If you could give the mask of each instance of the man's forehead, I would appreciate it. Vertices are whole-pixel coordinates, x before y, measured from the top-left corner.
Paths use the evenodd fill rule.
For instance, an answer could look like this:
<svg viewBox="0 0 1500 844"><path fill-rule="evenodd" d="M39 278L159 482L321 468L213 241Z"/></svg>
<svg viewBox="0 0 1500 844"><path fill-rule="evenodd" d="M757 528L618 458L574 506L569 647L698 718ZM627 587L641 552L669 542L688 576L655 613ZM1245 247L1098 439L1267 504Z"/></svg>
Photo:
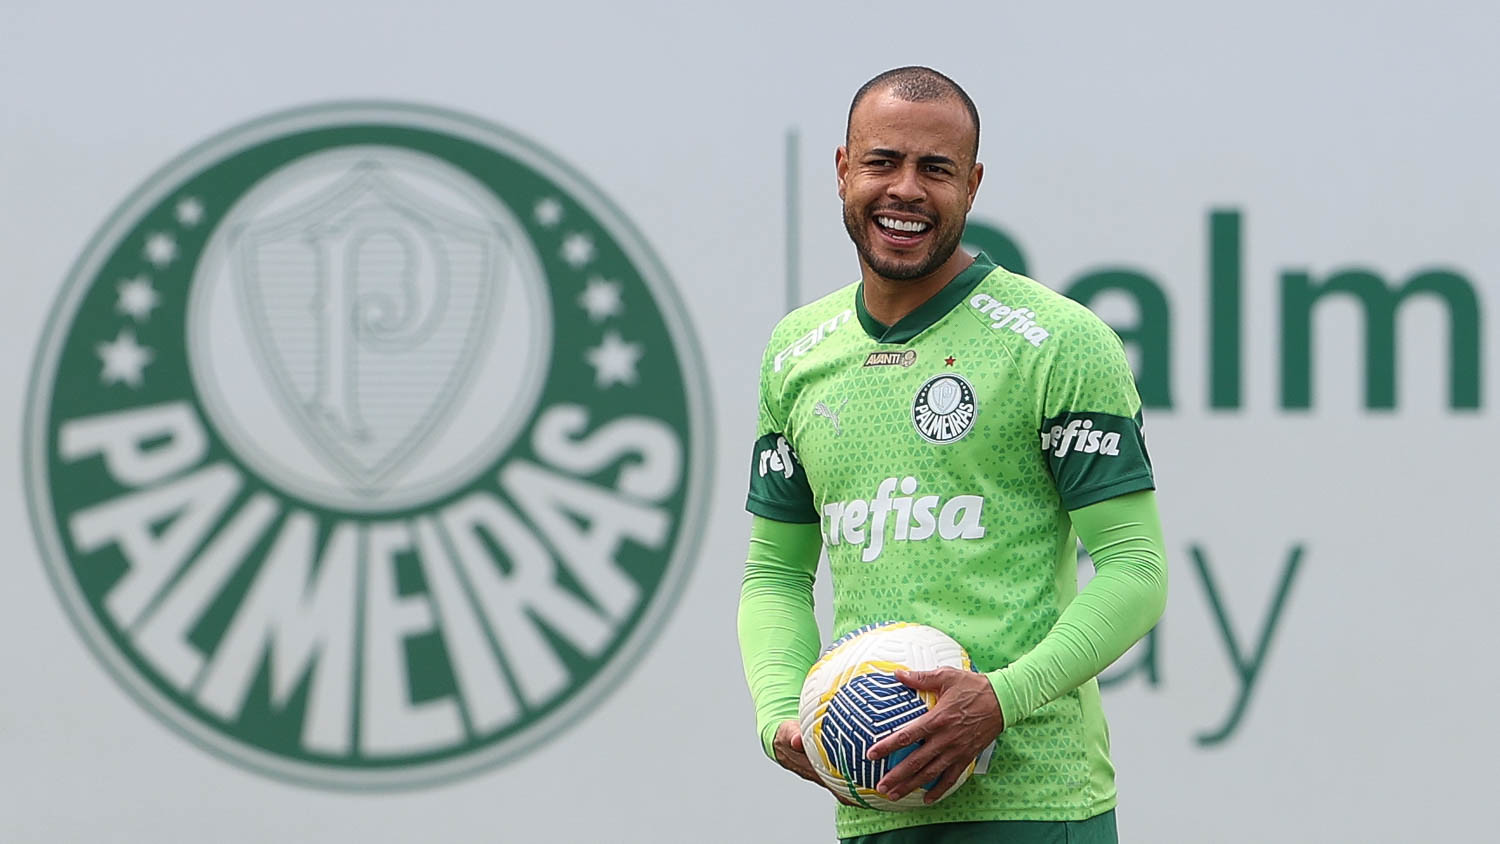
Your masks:
<svg viewBox="0 0 1500 844"><path fill-rule="evenodd" d="M848 142L851 152L873 149L887 149L917 155L932 153L967 158L973 143L974 127L965 107L956 97L919 101L904 100L886 91L870 93L856 106L850 117Z"/></svg>

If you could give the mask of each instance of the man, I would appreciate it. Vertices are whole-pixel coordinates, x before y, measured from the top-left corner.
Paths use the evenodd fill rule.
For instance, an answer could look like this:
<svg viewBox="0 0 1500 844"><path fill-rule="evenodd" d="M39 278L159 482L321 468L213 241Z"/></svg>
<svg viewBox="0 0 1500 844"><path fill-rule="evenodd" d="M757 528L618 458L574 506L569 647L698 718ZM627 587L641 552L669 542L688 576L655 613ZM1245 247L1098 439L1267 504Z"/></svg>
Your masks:
<svg viewBox="0 0 1500 844"><path fill-rule="evenodd" d="M957 248L984 171L977 161L979 118L970 98L952 80L928 68L906 67L879 74L856 93L835 162L845 224L859 257L861 280L792 313L776 326L763 359L759 421L747 507L754 517L739 614L740 643L764 749L780 765L816 783L795 721L801 682L820 651L811 591L820 550L826 547L833 577L835 635L887 619L928 623L959 640L982 673L945 669L897 674L905 685L937 693L933 710L870 749L876 759L920 741L877 785L894 799L935 780L928 801L948 790L968 763L994 743L989 765L942 801L910 812L871 811L838 794L837 833L847 842L890 844L919 841L1114 842L1116 794L1096 676L1152 627L1165 605L1164 546L1133 380L1117 335L1079 304ZM1076 541L1083 540L1097 571L1082 592L1077 589Z"/></svg>

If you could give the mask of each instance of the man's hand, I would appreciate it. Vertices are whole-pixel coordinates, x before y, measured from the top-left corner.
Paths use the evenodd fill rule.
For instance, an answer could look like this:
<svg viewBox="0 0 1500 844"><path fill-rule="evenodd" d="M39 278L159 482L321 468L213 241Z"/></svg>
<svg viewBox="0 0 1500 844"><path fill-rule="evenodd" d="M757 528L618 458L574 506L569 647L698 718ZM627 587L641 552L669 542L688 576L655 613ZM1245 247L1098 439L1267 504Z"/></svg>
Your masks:
<svg viewBox="0 0 1500 844"><path fill-rule="evenodd" d="M936 703L929 712L874 745L866 755L873 761L918 741L924 742L884 775L876 789L891 799L899 799L925 783L936 781L925 797L925 802L931 804L954 785L963 771L1004 729L1004 718L990 682L984 674L947 667L928 671L896 671L895 677L910 688L937 692Z"/></svg>
<svg viewBox="0 0 1500 844"><path fill-rule="evenodd" d="M789 719L779 724L773 740L773 748L777 761L781 766L803 778L823 787L827 787L814 769L805 752L799 722L795 719ZM857 805L846 797L830 790L839 801L847 805Z"/></svg>

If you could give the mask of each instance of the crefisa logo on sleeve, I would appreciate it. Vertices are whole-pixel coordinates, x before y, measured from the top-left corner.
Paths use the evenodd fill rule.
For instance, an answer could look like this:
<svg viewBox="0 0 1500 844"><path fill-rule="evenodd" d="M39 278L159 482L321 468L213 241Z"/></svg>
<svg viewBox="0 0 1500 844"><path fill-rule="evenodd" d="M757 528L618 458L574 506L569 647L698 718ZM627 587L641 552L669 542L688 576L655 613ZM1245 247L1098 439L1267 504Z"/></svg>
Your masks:
<svg viewBox="0 0 1500 844"><path fill-rule="evenodd" d="M43 555L63 604L95 653L139 702L201 746L264 774L323 786L393 788L448 780L515 756L580 719L635 663L677 595L703 522L711 425L695 341L665 272L631 224L576 173L521 137L471 118L413 105L351 104L300 109L259 120L206 142L164 168L123 205L79 259L56 307L32 377L25 440L29 501Z"/></svg>

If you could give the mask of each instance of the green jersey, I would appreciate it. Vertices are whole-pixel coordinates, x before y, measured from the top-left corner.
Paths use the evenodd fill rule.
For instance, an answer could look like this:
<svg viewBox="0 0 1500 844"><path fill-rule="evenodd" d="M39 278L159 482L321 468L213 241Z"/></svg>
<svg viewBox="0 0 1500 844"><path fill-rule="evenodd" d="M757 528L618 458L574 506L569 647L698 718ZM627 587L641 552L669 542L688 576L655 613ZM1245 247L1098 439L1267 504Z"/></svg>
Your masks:
<svg viewBox="0 0 1500 844"><path fill-rule="evenodd" d="M1007 720L987 769L934 806L900 814L840 807L837 832L844 837L921 824L981 820L1082 820L1115 806L1115 788L1097 682L1090 681L1030 711L1022 711L1001 670L1036 646L1077 593L1077 540L1068 511L1155 486L1141 428L1139 399L1119 338L1087 309L1022 276L998 268L982 255L939 293L892 327L879 323L866 312L859 284L849 285L784 317L773 333L762 366L759 419L747 509L778 522L819 523L833 576L835 637L876 621L899 620L934 625L965 645L978 670L990 673Z"/></svg>

